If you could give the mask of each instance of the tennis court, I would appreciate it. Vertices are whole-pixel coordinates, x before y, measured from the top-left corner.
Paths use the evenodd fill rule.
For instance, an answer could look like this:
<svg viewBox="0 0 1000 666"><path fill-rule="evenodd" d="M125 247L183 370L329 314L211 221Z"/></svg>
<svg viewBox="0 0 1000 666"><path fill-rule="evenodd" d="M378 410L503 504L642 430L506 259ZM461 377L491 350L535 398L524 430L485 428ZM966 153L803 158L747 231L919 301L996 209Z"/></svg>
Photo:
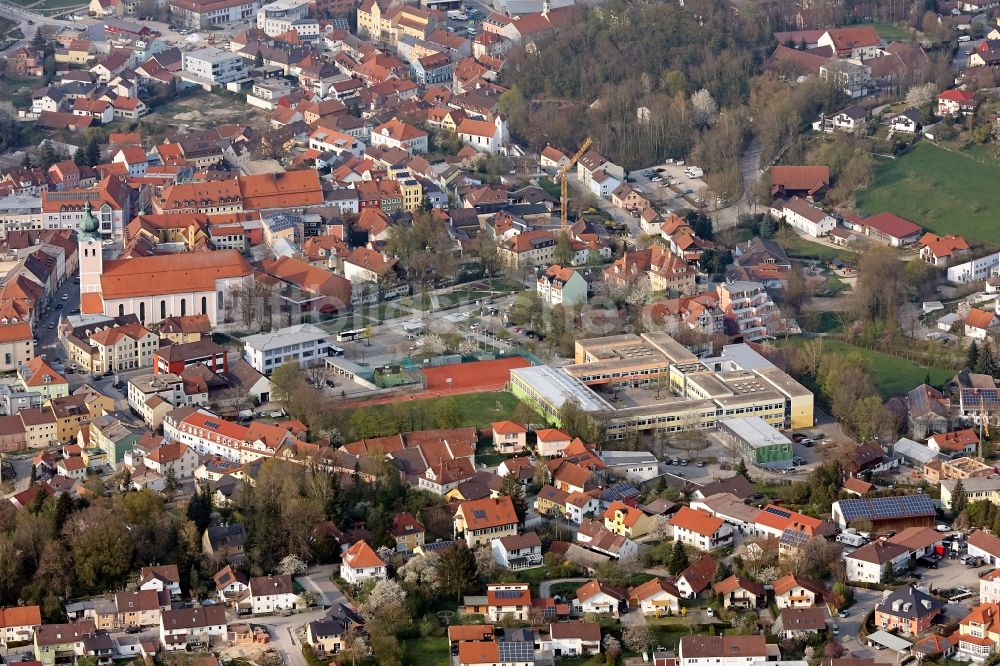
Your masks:
<svg viewBox="0 0 1000 666"><path fill-rule="evenodd" d="M478 361L421 369L426 381L426 390L430 391L450 389L457 390L474 388L485 391L502 389L509 380L509 370L516 368L530 367L530 362L519 356L512 357L485 361Z"/></svg>

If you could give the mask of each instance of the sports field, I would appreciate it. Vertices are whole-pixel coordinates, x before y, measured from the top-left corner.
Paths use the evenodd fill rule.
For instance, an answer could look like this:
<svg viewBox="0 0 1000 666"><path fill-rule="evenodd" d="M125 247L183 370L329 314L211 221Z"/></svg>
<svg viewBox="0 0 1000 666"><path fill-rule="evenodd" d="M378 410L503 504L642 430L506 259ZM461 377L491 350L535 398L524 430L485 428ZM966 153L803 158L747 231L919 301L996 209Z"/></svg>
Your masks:
<svg viewBox="0 0 1000 666"><path fill-rule="evenodd" d="M1000 243L1000 225L996 224L996 212L1000 207L1000 189L995 186L1000 180L1000 165L992 160L979 160L966 153L957 153L926 142L920 142L913 151L899 158L882 162L877 169L872 186L857 194L857 206L867 214L892 212L936 233L962 235L971 240Z"/></svg>
<svg viewBox="0 0 1000 666"><path fill-rule="evenodd" d="M433 391L448 389L455 390L476 388L484 391L502 389L509 379L509 370L516 368L528 367L530 363L519 355L508 358L473 362L422 369L426 382L426 391Z"/></svg>

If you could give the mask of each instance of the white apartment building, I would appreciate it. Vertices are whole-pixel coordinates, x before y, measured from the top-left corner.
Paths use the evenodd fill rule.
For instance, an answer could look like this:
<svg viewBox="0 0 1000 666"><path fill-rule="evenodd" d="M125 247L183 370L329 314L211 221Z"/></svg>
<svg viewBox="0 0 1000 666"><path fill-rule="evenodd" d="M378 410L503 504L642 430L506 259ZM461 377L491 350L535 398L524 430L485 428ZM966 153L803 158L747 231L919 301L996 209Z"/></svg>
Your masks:
<svg viewBox="0 0 1000 666"><path fill-rule="evenodd" d="M259 30L263 30L269 37L274 37L288 31L292 22L308 18L309 5L308 0L277 0L258 9L256 16L256 26ZM318 37L318 23L316 23L316 33Z"/></svg>
<svg viewBox="0 0 1000 666"><path fill-rule="evenodd" d="M196 50L182 53L182 70L187 73L193 75L211 85L222 85L243 79L248 76L247 67L247 60L234 53L213 47L206 47Z"/></svg>
<svg viewBox="0 0 1000 666"><path fill-rule="evenodd" d="M294 592L291 575L277 575L275 576L265 576L250 578L249 585L251 606L253 615L270 614L280 611L296 609L298 602L298 595Z"/></svg>
<svg viewBox="0 0 1000 666"><path fill-rule="evenodd" d="M5 239L10 230L38 230L42 228L43 216L40 196L31 196L13 195L0 198L0 239Z"/></svg>
<svg viewBox="0 0 1000 666"><path fill-rule="evenodd" d="M287 362L295 362L302 367L309 367L323 362L330 352L329 334L313 324L306 323L288 327L267 333L257 334L244 338L244 358L254 369L265 375L270 375L273 370Z"/></svg>

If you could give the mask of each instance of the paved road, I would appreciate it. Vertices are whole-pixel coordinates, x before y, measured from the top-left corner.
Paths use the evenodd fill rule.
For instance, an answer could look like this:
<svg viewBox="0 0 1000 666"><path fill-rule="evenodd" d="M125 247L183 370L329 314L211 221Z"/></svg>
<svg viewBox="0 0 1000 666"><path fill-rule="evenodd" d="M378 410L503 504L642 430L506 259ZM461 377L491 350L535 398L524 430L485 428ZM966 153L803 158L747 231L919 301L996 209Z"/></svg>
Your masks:
<svg viewBox="0 0 1000 666"><path fill-rule="evenodd" d="M330 578L338 565L322 565L310 569L305 576L296 577L302 587L319 595L325 600L325 605L332 606L340 604L350 605L343 593Z"/></svg>
<svg viewBox="0 0 1000 666"><path fill-rule="evenodd" d="M40 26L46 25L57 27L80 27L78 23L47 17L12 3L0 1L0 14L17 22L23 34L24 38L13 43L5 49L0 54L13 50L31 42Z"/></svg>
<svg viewBox="0 0 1000 666"><path fill-rule="evenodd" d="M539 582L539 594L542 599L550 596L550 590L553 585L565 583L578 583L581 585L592 579L586 578L566 578L562 579L558 579Z"/></svg>

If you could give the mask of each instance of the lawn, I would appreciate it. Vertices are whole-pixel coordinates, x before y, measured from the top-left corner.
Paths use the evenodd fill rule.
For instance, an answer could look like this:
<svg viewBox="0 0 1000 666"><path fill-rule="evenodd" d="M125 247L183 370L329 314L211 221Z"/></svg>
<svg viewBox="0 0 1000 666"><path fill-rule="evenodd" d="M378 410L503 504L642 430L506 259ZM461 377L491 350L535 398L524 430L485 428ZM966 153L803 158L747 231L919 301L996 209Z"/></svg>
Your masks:
<svg viewBox="0 0 1000 666"><path fill-rule="evenodd" d="M376 421L381 422L386 412L393 409L406 409L410 411L414 420L413 429L436 428L434 424L435 408L440 402L446 400L454 400L458 407L458 423L465 427L472 426L482 429L499 420L511 420L521 404L519 400L510 393L497 391L471 394L463 394L441 398L432 398L389 404L371 405L363 408L374 415Z"/></svg>
<svg viewBox="0 0 1000 666"><path fill-rule="evenodd" d="M405 663L409 666L450 666L451 662L447 637L430 637L404 641Z"/></svg>
<svg viewBox="0 0 1000 666"><path fill-rule="evenodd" d="M932 384L941 385L954 375L953 371L943 368L927 368L898 357L831 339L824 339L824 345L826 353L857 353L870 360L873 382L883 398L887 399L893 396L904 394L924 382L925 376L929 372ZM800 344L805 342L806 338L790 338L788 342L792 344Z"/></svg>
<svg viewBox="0 0 1000 666"><path fill-rule="evenodd" d="M1000 178L1000 165L991 160L979 161L970 156L952 152L923 141L910 153L897 159L885 161L877 168L873 183L868 189L859 193L857 199L858 208L868 214L892 212L934 232L960 234L972 239L1000 244L1000 230L995 221L995 212L1000 206L1000 189L995 186Z"/></svg>
<svg viewBox="0 0 1000 666"><path fill-rule="evenodd" d="M847 250L832 247L828 245L813 242L797 235L783 233L780 238L775 239L785 250L789 257L803 259L815 259L823 261L828 261L834 259L839 259L845 263L854 264L858 258L856 254Z"/></svg>
<svg viewBox="0 0 1000 666"><path fill-rule="evenodd" d="M877 22L872 24L880 37L885 40L892 41L897 41L908 42L913 41L914 37L911 33L897 25L890 23Z"/></svg>

